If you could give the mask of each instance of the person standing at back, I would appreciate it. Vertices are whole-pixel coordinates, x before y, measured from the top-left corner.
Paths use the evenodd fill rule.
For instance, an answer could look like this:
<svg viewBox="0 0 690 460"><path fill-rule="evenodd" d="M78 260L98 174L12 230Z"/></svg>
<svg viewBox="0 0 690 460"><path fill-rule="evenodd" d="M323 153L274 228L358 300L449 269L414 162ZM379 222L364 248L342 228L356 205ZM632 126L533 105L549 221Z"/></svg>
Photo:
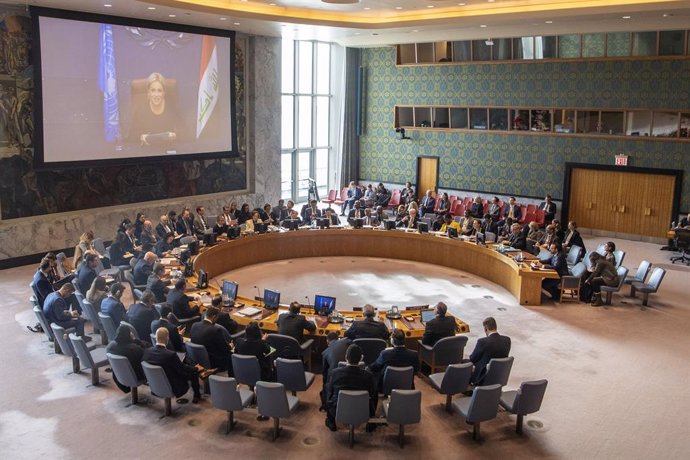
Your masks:
<svg viewBox="0 0 690 460"><path fill-rule="evenodd" d="M422 341L424 345L432 346L439 340L446 337L454 336L457 328L454 316L447 316L447 308L446 304L442 302L438 302L435 307L436 318L426 323Z"/></svg>
<svg viewBox="0 0 690 460"><path fill-rule="evenodd" d="M352 324L345 333L345 337L346 337L352 340L363 338L377 338L387 340L389 335L388 330L384 323L375 320L376 310L372 305L366 304L363 308L364 319L352 323Z"/></svg>
<svg viewBox="0 0 690 460"><path fill-rule="evenodd" d="M470 382L475 386L481 385L486 373L486 368L491 359L508 357L511 347L511 339L507 336L500 335L497 331L497 325L496 320L492 317L487 317L483 322L484 331L487 336L478 340L474 350L471 354L469 359L474 364L474 368Z"/></svg>
<svg viewBox="0 0 690 460"><path fill-rule="evenodd" d="M279 328L279 334L290 336L296 339L301 344L304 340L304 330L306 330L310 333L314 333L316 329L315 324L307 320L304 316L300 314L301 305L297 302L293 301L290 305L288 314L287 312L279 316L277 323Z"/></svg>

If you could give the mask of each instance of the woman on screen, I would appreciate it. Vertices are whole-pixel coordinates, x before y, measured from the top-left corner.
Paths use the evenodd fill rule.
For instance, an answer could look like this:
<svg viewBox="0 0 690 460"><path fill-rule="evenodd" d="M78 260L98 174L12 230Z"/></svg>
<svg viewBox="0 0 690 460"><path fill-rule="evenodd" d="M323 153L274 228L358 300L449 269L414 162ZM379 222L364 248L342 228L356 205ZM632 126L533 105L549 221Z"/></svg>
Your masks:
<svg viewBox="0 0 690 460"><path fill-rule="evenodd" d="M144 146L172 142L176 140L177 136L178 115L174 105L170 102L166 103L166 85L165 78L160 73L154 72L147 78L146 95L146 103L136 108L133 117L130 138L138 141Z"/></svg>

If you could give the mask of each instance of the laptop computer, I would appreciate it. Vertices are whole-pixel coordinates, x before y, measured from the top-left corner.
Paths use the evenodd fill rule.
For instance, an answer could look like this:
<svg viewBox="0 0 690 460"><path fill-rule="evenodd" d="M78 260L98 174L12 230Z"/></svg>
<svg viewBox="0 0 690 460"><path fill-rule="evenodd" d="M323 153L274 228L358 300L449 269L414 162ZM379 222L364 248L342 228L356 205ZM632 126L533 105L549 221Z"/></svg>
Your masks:
<svg viewBox="0 0 690 460"><path fill-rule="evenodd" d="M432 309L421 310L421 320L419 320L423 323L430 321L436 317L435 311L436 310Z"/></svg>

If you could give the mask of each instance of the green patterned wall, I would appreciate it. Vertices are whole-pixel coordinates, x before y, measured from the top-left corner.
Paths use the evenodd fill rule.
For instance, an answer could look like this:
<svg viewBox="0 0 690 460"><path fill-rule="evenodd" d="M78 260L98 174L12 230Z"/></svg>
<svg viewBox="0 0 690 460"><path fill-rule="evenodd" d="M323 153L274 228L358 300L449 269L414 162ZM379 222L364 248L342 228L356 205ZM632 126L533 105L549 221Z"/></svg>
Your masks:
<svg viewBox="0 0 690 460"><path fill-rule="evenodd" d="M538 197L550 192L557 200L562 198L564 163L569 162L613 164L615 154L624 153L630 155L630 166L684 170L681 209L690 211L690 143L618 139L454 132L410 131L411 141L400 141L394 130L394 108L396 104L439 105L517 106L690 109L690 60L566 62L403 67L395 68L395 48L363 49L362 62L367 74L365 128L360 147L360 180L402 183L415 178L417 155L436 155L440 157L439 187Z"/></svg>

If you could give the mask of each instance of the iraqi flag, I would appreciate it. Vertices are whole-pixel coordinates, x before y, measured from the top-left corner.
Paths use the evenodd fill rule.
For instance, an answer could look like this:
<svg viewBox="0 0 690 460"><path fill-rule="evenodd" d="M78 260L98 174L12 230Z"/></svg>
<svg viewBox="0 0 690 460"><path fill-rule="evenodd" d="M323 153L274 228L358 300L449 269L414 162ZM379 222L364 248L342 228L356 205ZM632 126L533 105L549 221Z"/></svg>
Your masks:
<svg viewBox="0 0 690 460"><path fill-rule="evenodd" d="M202 47L200 73L199 77L198 104L196 138L199 138L212 114L217 102L219 95L219 87L218 68L217 51L215 37L209 36L203 36Z"/></svg>

